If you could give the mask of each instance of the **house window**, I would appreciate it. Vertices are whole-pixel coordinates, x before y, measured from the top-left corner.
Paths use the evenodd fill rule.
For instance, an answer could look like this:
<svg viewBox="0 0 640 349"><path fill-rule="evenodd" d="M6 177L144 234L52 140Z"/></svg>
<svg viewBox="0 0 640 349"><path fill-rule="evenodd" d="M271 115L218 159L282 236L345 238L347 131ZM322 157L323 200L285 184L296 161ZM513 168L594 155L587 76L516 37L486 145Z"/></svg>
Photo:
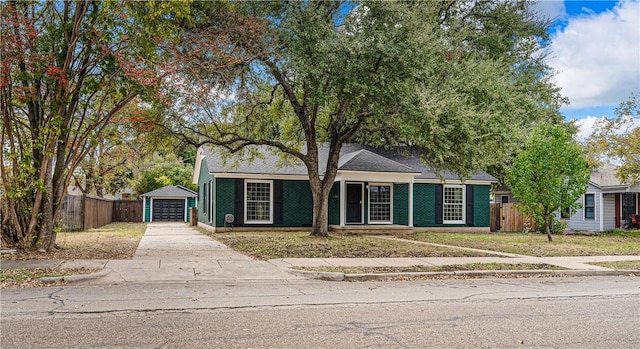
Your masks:
<svg viewBox="0 0 640 349"><path fill-rule="evenodd" d="M272 186L273 185L272 181L257 181L259 180L251 181L247 180L245 183L245 193L246 197L245 204L245 223L272 223L272 209L273 205Z"/></svg>
<svg viewBox="0 0 640 349"><path fill-rule="evenodd" d="M443 223L464 223L464 186L444 186L443 191Z"/></svg>
<svg viewBox="0 0 640 349"><path fill-rule="evenodd" d="M584 201L584 218L587 219L595 219L595 194L585 194Z"/></svg>
<svg viewBox="0 0 640 349"><path fill-rule="evenodd" d="M369 222L378 222L391 223L391 185L369 185L370 198L369 209Z"/></svg>

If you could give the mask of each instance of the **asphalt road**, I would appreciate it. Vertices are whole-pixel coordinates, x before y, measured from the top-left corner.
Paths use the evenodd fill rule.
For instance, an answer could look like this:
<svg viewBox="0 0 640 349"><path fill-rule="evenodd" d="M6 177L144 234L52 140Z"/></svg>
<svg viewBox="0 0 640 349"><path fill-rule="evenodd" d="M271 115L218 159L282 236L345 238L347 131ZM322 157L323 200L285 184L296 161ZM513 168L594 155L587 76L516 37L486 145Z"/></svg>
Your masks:
<svg viewBox="0 0 640 349"><path fill-rule="evenodd" d="M580 278L452 280L436 280L413 282L373 282L363 283L300 281L292 282L186 283L97 286L74 286L34 289L4 289L1 294L1 348L348 348L640 348L640 279L632 277L587 277Z"/></svg>

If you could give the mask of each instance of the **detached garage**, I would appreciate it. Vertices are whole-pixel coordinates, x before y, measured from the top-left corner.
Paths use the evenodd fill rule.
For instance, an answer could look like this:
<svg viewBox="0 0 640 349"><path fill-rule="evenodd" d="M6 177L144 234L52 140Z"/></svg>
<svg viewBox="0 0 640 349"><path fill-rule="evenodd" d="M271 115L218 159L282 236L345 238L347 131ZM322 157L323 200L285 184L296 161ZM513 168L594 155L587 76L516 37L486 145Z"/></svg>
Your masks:
<svg viewBox="0 0 640 349"><path fill-rule="evenodd" d="M143 222L156 222L160 221L175 222L189 222L189 209L196 206L196 201L197 193L182 186L165 186L165 187L140 195L143 199L144 209Z"/></svg>

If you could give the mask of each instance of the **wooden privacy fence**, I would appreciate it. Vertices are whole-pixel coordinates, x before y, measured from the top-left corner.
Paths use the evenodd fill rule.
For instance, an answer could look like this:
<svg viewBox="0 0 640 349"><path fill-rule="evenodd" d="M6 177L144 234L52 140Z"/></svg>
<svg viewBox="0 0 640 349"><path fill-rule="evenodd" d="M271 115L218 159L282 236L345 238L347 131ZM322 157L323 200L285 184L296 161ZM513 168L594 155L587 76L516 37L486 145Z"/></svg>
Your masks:
<svg viewBox="0 0 640 349"><path fill-rule="evenodd" d="M142 222L142 201L116 201L90 196L78 196L66 195L63 202L59 217L60 228L64 231L81 231L93 228L97 228L113 222Z"/></svg>
<svg viewBox="0 0 640 349"><path fill-rule="evenodd" d="M520 232L525 230L525 228L529 230L536 230L535 224L531 216L526 216L516 208L516 204L510 203L495 203L490 205L490 229L493 233L494 231L513 232Z"/></svg>
<svg viewBox="0 0 640 349"><path fill-rule="evenodd" d="M132 201L128 200L122 200L118 201L113 201L113 213L112 222L141 222L143 218L143 205L142 200L136 200Z"/></svg>

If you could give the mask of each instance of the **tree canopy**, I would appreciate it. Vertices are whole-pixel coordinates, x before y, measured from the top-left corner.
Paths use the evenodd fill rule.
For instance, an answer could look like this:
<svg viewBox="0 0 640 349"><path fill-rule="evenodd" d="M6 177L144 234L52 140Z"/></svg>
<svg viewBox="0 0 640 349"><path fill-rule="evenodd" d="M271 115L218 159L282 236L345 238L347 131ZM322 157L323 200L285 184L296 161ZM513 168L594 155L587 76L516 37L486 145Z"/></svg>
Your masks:
<svg viewBox="0 0 640 349"><path fill-rule="evenodd" d="M536 222L544 228L549 240L552 241L550 227L555 223L555 216L557 212L565 212L572 214L581 205L576 201L586 192L591 173L579 143L573 140L562 126L543 124L534 129L524 148L518 152L515 160L507 175L507 183L515 198L520 201L520 208L524 213L533 215Z"/></svg>
<svg viewBox="0 0 640 349"><path fill-rule="evenodd" d="M593 132L586 141L586 148L590 159L594 160L594 165L598 165L604 162L612 162L620 164L615 174L622 183L635 184L640 183L640 96L637 94L632 94L628 100L621 103L616 109L614 118L604 118L597 122Z"/></svg>
<svg viewBox="0 0 640 349"><path fill-rule="evenodd" d="M171 88L181 97L162 126L195 145L210 144L235 152L253 144L267 145L307 165L314 203L313 235L327 235L327 198L337 172L340 149L345 142L357 142L380 146L408 146L422 151L423 160L437 169L449 169L464 176L478 169L501 165L517 147L533 121L559 122L558 106L565 101L551 81L552 72L544 63L548 20L539 18L526 1L344 2L238 2L223 6L195 3L192 12L199 14L177 45L167 48L174 54L178 73ZM318 142L328 142L330 147L327 166L318 168Z"/></svg>
<svg viewBox="0 0 640 349"><path fill-rule="evenodd" d="M2 108L2 152L0 156L0 168L2 187L2 204L0 211L3 244L27 248L38 246L45 252L55 244L53 225L69 182L76 169L100 142L100 136L127 104L150 97L169 70L161 62L155 39L166 33L165 19L178 17L181 8L189 8L183 3L173 3L171 15L161 11L167 6L157 6L151 3L124 3L101 1L11 1L0 3L1 25L0 59L2 68L0 76L0 104ZM143 14L146 21L139 20Z"/></svg>

